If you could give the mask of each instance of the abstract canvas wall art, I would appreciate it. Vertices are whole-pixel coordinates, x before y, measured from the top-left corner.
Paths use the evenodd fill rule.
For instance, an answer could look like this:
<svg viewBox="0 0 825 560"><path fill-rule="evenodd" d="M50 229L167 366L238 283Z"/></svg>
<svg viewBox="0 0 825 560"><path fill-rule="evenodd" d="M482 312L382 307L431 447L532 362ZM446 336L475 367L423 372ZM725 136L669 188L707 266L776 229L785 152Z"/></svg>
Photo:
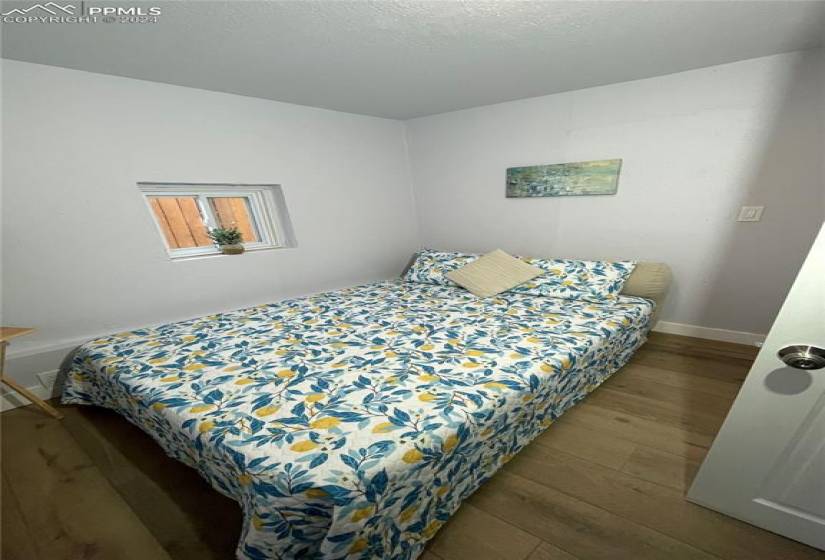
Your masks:
<svg viewBox="0 0 825 560"><path fill-rule="evenodd" d="M604 160L508 168L506 174L506 194L507 198L595 195L608 195L617 193L618 178L622 161L621 159Z"/></svg>

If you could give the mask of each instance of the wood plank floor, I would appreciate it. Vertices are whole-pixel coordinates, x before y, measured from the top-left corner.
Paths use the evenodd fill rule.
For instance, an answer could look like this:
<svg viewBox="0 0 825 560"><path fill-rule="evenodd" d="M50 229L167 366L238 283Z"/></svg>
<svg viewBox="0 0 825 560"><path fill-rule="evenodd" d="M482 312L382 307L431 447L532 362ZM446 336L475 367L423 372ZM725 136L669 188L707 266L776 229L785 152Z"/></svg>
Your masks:
<svg viewBox="0 0 825 560"><path fill-rule="evenodd" d="M781 560L825 558L822 552L689 503L683 497L756 354L752 347L654 333L632 362L547 430L468 500L429 545L423 560L475 560L706 559ZM232 559L242 520L237 504L210 489L195 472L169 458L144 434L113 413L95 408L63 407L67 419L60 423L29 407L2 413L2 559L9 560L139 559L224 560Z"/></svg>

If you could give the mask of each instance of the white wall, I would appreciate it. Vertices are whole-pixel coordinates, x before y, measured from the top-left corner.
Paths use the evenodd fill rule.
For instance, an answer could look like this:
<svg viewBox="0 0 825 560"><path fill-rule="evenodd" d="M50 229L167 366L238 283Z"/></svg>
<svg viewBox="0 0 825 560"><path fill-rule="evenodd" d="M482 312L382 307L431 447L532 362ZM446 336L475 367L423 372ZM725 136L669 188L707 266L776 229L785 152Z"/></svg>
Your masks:
<svg viewBox="0 0 825 560"><path fill-rule="evenodd" d="M766 333L825 213L825 57L821 51L774 56L655 78L421 118L402 123L256 99L12 61L3 61L2 324L35 325L37 334L14 341L8 368L27 385L35 384L31 373L53 369L74 343L93 336L397 275L417 245L483 251L497 247L523 254L664 260L675 268L675 286L662 318L670 322ZM299 248L178 262L170 262L135 184L139 181L282 183ZM615 157L624 158L618 196L514 200L503 197L506 167ZM735 215L741 204L766 204L763 222L737 225ZM410 166L417 205L412 205Z"/></svg>
<svg viewBox="0 0 825 560"><path fill-rule="evenodd" d="M454 112L408 121L408 139L422 244L435 248L486 251L499 247L520 254L585 257L628 258L665 261L674 268L675 284L661 318L671 322L759 333L766 333L823 219L825 196L822 160L825 153L821 112L825 103L823 51L819 50L767 57L660 77ZM505 171L506 167L602 159L624 159L617 196L505 199ZM761 223L735 223L740 205L766 205Z"/></svg>
<svg viewBox="0 0 825 560"><path fill-rule="evenodd" d="M13 341L9 366L24 385L36 384L31 373L54 368L69 346L79 340L127 328L185 318L398 275L418 244L402 124L396 121L321 110L269 101L13 61L3 61L2 323L37 327L38 333ZM276 183L283 185L298 248L171 262L135 183L140 181Z"/></svg>

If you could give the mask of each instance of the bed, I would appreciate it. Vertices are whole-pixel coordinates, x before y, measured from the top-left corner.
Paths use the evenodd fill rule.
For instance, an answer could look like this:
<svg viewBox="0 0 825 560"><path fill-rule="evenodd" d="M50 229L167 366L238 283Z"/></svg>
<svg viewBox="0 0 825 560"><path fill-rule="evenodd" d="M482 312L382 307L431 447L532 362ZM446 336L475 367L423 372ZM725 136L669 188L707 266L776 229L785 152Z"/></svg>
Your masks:
<svg viewBox="0 0 825 560"><path fill-rule="evenodd" d="M112 408L153 437L169 455L196 469L214 488L241 503L245 521L237 551L238 558L252 560L279 558L415 558L460 504L513 455L628 361L645 339L655 305L650 299L623 295L605 304L545 298L510 292L481 300L459 287L398 281L377 283L149 328L123 332L91 341L78 349L66 373L62 402Z"/></svg>

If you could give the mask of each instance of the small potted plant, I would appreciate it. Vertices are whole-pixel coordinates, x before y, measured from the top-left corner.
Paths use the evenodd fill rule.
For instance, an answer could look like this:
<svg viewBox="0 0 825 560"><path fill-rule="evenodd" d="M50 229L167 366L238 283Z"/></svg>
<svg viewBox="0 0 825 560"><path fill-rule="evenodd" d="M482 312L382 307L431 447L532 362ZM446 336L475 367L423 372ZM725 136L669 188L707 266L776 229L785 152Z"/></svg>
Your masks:
<svg viewBox="0 0 825 560"><path fill-rule="evenodd" d="M235 227L227 228L217 227L210 229L209 234L210 238L218 245L223 254L240 254L244 252L244 247L242 244L242 233Z"/></svg>

